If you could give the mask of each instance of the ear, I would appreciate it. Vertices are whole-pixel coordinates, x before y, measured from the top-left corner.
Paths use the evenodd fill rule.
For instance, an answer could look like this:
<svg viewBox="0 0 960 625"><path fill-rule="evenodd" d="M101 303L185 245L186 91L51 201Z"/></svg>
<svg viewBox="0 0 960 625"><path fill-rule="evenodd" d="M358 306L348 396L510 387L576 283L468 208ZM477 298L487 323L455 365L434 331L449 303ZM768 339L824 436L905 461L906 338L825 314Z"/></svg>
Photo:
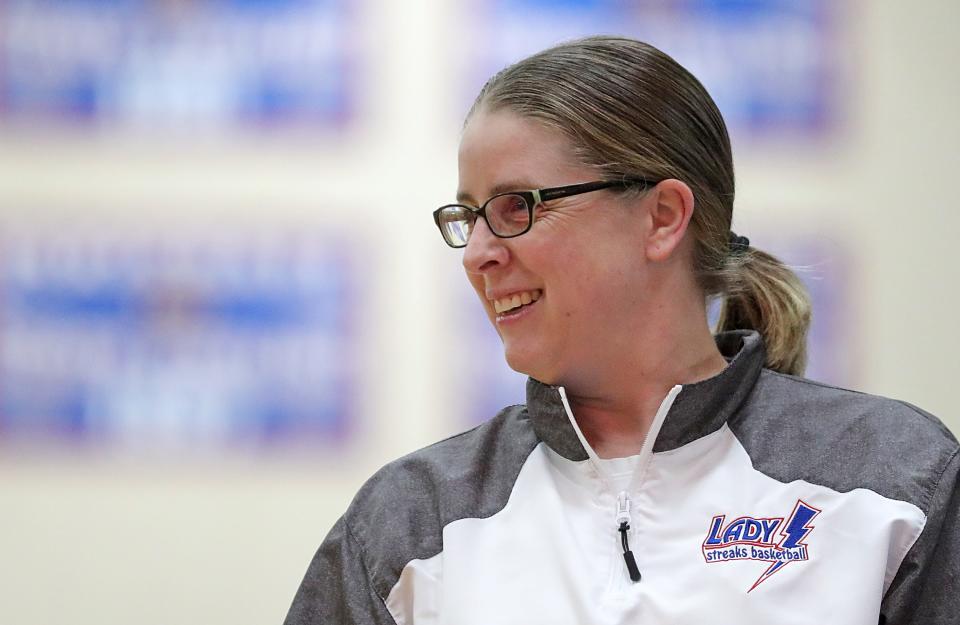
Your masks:
<svg viewBox="0 0 960 625"><path fill-rule="evenodd" d="M694 197L691 189L684 183L675 179L669 179L659 182L652 193L650 212L651 231L646 243L646 257L653 262L662 262L669 259L677 250L686 232L694 210Z"/></svg>

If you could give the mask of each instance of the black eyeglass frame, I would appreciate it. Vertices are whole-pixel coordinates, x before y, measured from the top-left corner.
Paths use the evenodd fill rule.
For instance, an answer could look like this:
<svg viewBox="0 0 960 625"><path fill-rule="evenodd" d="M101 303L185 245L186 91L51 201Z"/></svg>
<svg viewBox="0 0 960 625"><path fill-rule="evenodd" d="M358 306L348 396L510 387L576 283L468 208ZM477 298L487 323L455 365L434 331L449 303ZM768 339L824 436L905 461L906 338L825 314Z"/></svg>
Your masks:
<svg viewBox="0 0 960 625"><path fill-rule="evenodd" d="M548 201L564 198L613 187L628 187L639 186L645 189L654 186L660 182L641 178L624 178L619 180L611 180L595 181L557 187L520 191L510 191L499 193L489 198L478 208L463 204L448 204L440 207L433 212L434 220L448 246L456 249L466 247L467 241L461 245L455 245L448 240L440 220L441 213L446 209L455 208L464 208L475 215L474 224L478 216L483 218L492 234L499 238L512 238L523 235L531 229L534 222L534 209L541 204ZM513 234L501 235L490 224L486 216L486 208L493 200L508 195L514 195L521 196L524 200L528 211L527 226L521 231Z"/></svg>

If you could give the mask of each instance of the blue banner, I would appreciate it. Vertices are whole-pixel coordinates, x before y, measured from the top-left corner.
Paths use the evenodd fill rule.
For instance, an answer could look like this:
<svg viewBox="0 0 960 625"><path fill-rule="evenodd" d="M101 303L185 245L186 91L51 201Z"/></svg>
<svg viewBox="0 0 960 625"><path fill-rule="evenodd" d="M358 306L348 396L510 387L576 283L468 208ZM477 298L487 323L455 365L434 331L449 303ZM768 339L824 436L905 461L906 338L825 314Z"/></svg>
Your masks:
<svg viewBox="0 0 960 625"><path fill-rule="evenodd" d="M339 126L350 116L356 98L350 77L357 64L353 23L347 0L223 0L207 2L150 2L143 0L83 1L11 0L0 4L0 117L31 121L50 119L111 124L176 126L295 123Z"/></svg>
<svg viewBox="0 0 960 625"><path fill-rule="evenodd" d="M359 279L350 249L325 237L278 233L200 235L175 231L163 236L7 232L0 241L0 438L60 439L136 449L250 446L280 443L343 442L356 416L354 403L359 384L357 332L353 322Z"/></svg>
<svg viewBox="0 0 960 625"><path fill-rule="evenodd" d="M841 82L845 58L835 34L840 16L839 4L820 0L573 0L550 2L541 0L476 0L477 21L465 35L476 62L469 90L471 99L485 80L506 65L562 41L595 34L619 35L637 38L657 46L675 58L703 82L720 107L732 132L757 137L784 135L822 135L832 131L841 119Z"/></svg>

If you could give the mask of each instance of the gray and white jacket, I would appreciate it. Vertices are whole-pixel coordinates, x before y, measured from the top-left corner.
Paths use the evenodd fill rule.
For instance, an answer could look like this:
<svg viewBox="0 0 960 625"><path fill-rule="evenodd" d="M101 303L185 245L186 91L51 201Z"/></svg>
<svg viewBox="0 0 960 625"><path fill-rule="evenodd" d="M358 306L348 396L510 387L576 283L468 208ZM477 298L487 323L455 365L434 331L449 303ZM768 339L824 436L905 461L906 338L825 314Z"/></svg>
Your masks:
<svg viewBox="0 0 960 625"><path fill-rule="evenodd" d="M388 464L364 485L316 553L287 617L286 625L381 624L550 624L769 624L893 625L960 624L960 459L957 441L937 418L905 403L844 390L763 369L764 345L756 333L738 332L718 336L718 344L731 363L722 373L705 381L673 388L664 400L638 457L600 460L581 434L561 388L528 381L527 404L507 408L480 426Z"/></svg>

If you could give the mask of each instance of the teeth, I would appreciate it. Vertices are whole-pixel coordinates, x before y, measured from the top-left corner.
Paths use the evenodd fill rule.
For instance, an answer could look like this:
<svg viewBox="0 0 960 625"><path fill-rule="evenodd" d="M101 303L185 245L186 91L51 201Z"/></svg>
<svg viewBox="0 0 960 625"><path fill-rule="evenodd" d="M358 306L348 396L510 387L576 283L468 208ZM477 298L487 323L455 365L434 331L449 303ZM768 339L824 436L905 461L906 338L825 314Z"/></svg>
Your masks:
<svg viewBox="0 0 960 625"><path fill-rule="evenodd" d="M542 291L538 290L532 290L514 294L508 297L497 299L493 301L495 312L498 314L509 311L524 305L537 301L542 296Z"/></svg>

